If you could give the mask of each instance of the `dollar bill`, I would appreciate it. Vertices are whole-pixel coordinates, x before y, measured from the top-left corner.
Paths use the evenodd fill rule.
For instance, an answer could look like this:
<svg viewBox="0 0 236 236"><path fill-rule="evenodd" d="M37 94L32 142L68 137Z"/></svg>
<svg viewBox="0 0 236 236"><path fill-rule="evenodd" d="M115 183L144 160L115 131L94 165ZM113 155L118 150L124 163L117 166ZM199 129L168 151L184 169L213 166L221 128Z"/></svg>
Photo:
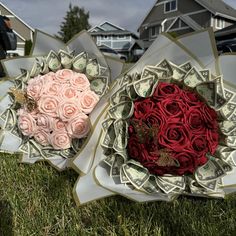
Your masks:
<svg viewBox="0 0 236 236"><path fill-rule="evenodd" d="M118 119L126 119L132 116L134 108L133 102L129 101L125 102L122 102L110 108L108 112L111 118Z"/></svg>
<svg viewBox="0 0 236 236"><path fill-rule="evenodd" d="M46 61L46 58L43 58L41 64L41 68L40 72L41 74L45 74L49 73L50 70L49 69L48 65Z"/></svg>
<svg viewBox="0 0 236 236"><path fill-rule="evenodd" d="M206 82L209 81L211 81L211 71L208 69L204 69L206 70L200 70L199 72L202 76Z"/></svg>
<svg viewBox="0 0 236 236"><path fill-rule="evenodd" d="M145 97L144 98L148 97L152 95L156 87L158 81L152 76L138 81L137 82L133 84L135 92L141 97Z"/></svg>
<svg viewBox="0 0 236 236"><path fill-rule="evenodd" d="M15 126L17 121L16 112L16 111L12 109L8 109L8 111L6 121L4 127L5 130L11 131L13 130Z"/></svg>
<svg viewBox="0 0 236 236"><path fill-rule="evenodd" d="M114 154L112 154L108 156L102 161L105 163L109 166L111 167L115 159L115 158Z"/></svg>
<svg viewBox="0 0 236 236"><path fill-rule="evenodd" d="M29 160L31 158L35 158L43 156L43 154L40 147L35 141L31 140L29 142L28 156Z"/></svg>
<svg viewBox="0 0 236 236"><path fill-rule="evenodd" d="M201 97L207 102L209 106L215 106L216 102L216 84L213 82L204 82L200 84L199 83L196 87L196 90Z"/></svg>
<svg viewBox="0 0 236 236"><path fill-rule="evenodd" d="M235 113L236 109L236 104L231 102L228 102L228 103L224 105L220 111L220 113L224 118L228 119Z"/></svg>
<svg viewBox="0 0 236 236"><path fill-rule="evenodd" d="M142 190L145 190L143 191L149 194L156 193L160 192L160 189L158 185L157 186L157 181L155 176L154 175L150 175L148 181L146 182L145 183L142 187Z"/></svg>
<svg viewBox="0 0 236 236"><path fill-rule="evenodd" d="M72 66L74 71L79 72L83 72L85 71L88 59L88 56L86 52L83 52L74 57L74 59L72 61Z"/></svg>
<svg viewBox="0 0 236 236"><path fill-rule="evenodd" d="M215 156L226 162L228 162L229 159L235 154L236 150L234 150L234 149L227 146L218 145L217 150L216 148Z"/></svg>
<svg viewBox="0 0 236 236"><path fill-rule="evenodd" d="M233 168L231 165L224 161L220 159L217 160L217 161L220 166L221 164L221 166L225 172L230 172L234 169Z"/></svg>
<svg viewBox="0 0 236 236"><path fill-rule="evenodd" d="M213 79L215 80L212 80L216 83L217 87L217 93L223 97L224 98L225 98L224 87L223 83L223 79L222 76L219 76Z"/></svg>
<svg viewBox="0 0 236 236"><path fill-rule="evenodd" d="M204 188L211 191L216 191L218 188L218 179L216 180L204 182L199 181L198 184L202 186Z"/></svg>
<svg viewBox="0 0 236 236"><path fill-rule="evenodd" d="M86 67L86 73L90 79L95 77L99 76L99 65L97 59L89 59Z"/></svg>
<svg viewBox="0 0 236 236"><path fill-rule="evenodd" d="M173 71L171 66L167 60L165 59L163 60L158 64L157 63L156 67L164 68L163 69L167 70L167 77L171 77L173 75Z"/></svg>
<svg viewBox="0 0 236 236"><path fill-rule="evenodd" d="M27 83L30 78L30 76L29 71L25 70L23 70L21 74L14 79L14 83L16 88L23 89L25 88L22 87L24 83Z"/></svg>
<svg viewBox="0 0 236 236"><path fill-rule="evenodd" d="M133 83L140 80L141 79L141 75L140 74L136 72L137 73L133 73L131 77L132 77L132 83Z"/></svg>
<svg viewBox="0 0 236 236"><path fill-rule="evenodd" d="M61 62L61 63L63 67L63 68L70 69L72 66L73 55L72 55L69 53L63 50L59 50L59 52L58 52Z"/></svg>
<svg viewBox="0 0 236 236"><path fill-rule="evenodd" d="M159 79L165 79L165 81L168 77L168 70L158 67L154 66L145 66L141 74L141 79L145 79L153 76L156 80ZM134 82L138 81L137 79L136 81L132 81Z"/></svg>
<svg viewBox="0 0 236 236"><path fill-rule="evenodd" d="M37 59L34 63L30 72L30 77L34 77L38 76L41 72L41 65L39 61Z"/></svg>
<svg viewBox="0 0 236 236"><path fill-rule="evenodd" d="M73 151L77 153L80 149L81 150L82 147L86 138L82 138L78 139L79 138L73 138L72 141L72 149L75 150Z"/></svg>
<svg viewBox="0 0 236 236"><path fill-rule="evenodd" d="M114 150L116 150L118 152L122 152L126 149L128 141L128 125L126 121L120 119L120 120L115 121L114 124L115 133L116 135L113 146Z"/></svg>
<svg viewBox="0 0 236 236"><path fill-rule="evenodd" d="M180 68L187 72L192 68L191 62L187 62L179 66Z"/></svg>
<svg viewBox="0 0 236 236"><path fill-rule="evenodd" d="M235 98L235 93L230 90L224 88L225 97L227 101L229 101L233 99L234 96Z"/></svg>
<svg viewBox="0 0 236 236"><path fill-rule="evenodd" d="M123 169L123 167L121 167L120 170L120 179L121 183L125 184L123 183L129 183L130 182L125 173Z"/></svg>
<svg viewBox="0 0 236 236"><path fill-rule="evenodd" d="M0 118L5 124L3 127L5 127L7 120L9 111L9 109L4 110L0 115Z"/></svg>
<svg viewBox="0 0 236 236"><path fill-rule="evenodd" d="M216 103L214 109L217 111L221 109L226 103L227 105L227 100L222 96L220 94L216 93Z"/></svg>
<svg viewBox="0 0 236 236"><path fill-rule="evenodd" d="M208 162L202 166L198 167L196 171L195 172L195 177L198 182L210 182L214 180L218 179L224 176L226 173L222 167L217 161L213 160L208 160Z"/></svg>
<svg viewBox="0 0 236 236"><path fill-rule="evenodd" d="M51 71L55 72L61 68L61 64L60 60L58 56L55 52L51 50L48 55L46 59L46 62L48 66Z"/></svg>
<svg viewBox="0 0 236 236"><path fill-rule="evenodd" d="M132 184L136 189L141 189L144 184L148 181L149 177L149 173L147 169L143 167L141 167L132 163L127 163L129 164L124 164L122 167L124 172L126 176Z"/></svg>
<svg viewBox="0 0 236 236"><path fill-rule="evenodd" d="M113 146L115 138L115 132L113 124L112 125L111 124L106 132L103 132L103 134L102 138L101 145L106 148L113 148Z"/></svg>
<svg viewBox="0 0 236 236"><path fill-rule="evenodd" d="M225 120L227 121L224 121L220 123L219 124L220 129L223 134L226 135L231 135L234 130L235 132L236 128L236 122L232 121L231 121Z"/></svg>
<svg viewBox="0 0 236 236"><path fill-rule="evenodd" d="M171 62L169 62L169 63L171 67L173 72L172 79L176 81L181 82L184 78L186 74L186 71L181 68L173 63Z"/></svg>
<svg viewBox="0 0 236 236"><path fill-rule="evenodd" d="M126 86L126 90L128 95L131 100L134 100L138 98L138 95L135 90L133 84L130 84Z"/></svg>
<svg viewBox="0 0 236 236"><path fill-rule="evenodd" d="M112 125L114 121L115 120L109 117L102 122L102 127L104 131L107 131L111 124Z"/></svg>
<svg viewBox="0 0 236 236"><path fill-rule="evenodd" d="M27 153L29 152L29 142L24 142L20 145L19 150L20 152Z"/></svg>
<svg viewBox="0 0 236 236"><path fill-rule="evenodd" d="M120 102L120 98L123 96L128 96L126 89L126 86L122 86L124 87L119 88L116 92L111 95L110 100L113 105L115 105L119 103Z"/></svg>
<svg viewBox="0 0 236 236"><path fill-rule="evenodd" d="M120 82L120 85L121 87L128 84L132 82L132 76L127 74L125 74L122 78Z"/></svg>
<svg viewBox="0 0 236 236"><path fill-rule="evenodd" d="M230 147L235 148L236 148L236 136L227 136L225 139L225 144Z"/></svg>
<svg viewBox="0 0 236 236"><path fill-rule="evenodd" d="M98 76L100 77L96 77L95 79L91 81L90 85L90 89L96 93L97 95L101 96L107 91L108 87L108 77L102 76Z"/></svg>
<svg viewBox="0 0 236 236"><path fill-rule="evenodd" d="M120 168L121 170L123 163L124 165L124 161L125 161L123 156L117 153L115 153L114 156L114 162L113 160L112 165L110 171L110 176L113 177L120 177Z"/></svg>
<svg viewBox="0 0 236 236"><path fill-rule="evenodd" d="M167 194L171 193L175 188L176 190L176 186L173 185L163 181L157 177L157 181L156 182L158 186L163 192Z"/></svg>
<svg viewBox="0 0 236 236"><path fill-rule="evenodd" d="M194 66L190 71L189 70L184 79L184 84L189 87L192 88L194 88L199 84L203 82L204 82L204 78L202 76Z"/></svg>
<svg viewBox="0 0 236 236"><path fill-rule="evenodd" d="M235 121L236 123L236 113L233 113L228 119L232 121Z"/></svg>
<svg viewBox="0 0 236 236"><path fill-rule="evenodd" d="M160 176L162 177L158 177L158 179L169 184L176 186L176 187L181 189L185 189L185 178L182 176Z"/></svg>

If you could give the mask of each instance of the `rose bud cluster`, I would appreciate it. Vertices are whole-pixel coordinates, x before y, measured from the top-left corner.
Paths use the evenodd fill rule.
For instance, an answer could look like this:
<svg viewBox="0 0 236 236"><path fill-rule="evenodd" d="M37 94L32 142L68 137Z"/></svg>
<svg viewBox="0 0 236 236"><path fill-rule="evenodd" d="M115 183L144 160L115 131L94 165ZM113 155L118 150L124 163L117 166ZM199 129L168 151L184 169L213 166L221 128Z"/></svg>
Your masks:
<svg viewBox="0 0 236 236"><path fill-rule="evenodd" d="M156 88L154 94L150 97L143 99L139 99L134 102L134 113L129 126L128 152L130 157L138 161L144 166L149 169L150 173L160 175L169 174L180 175L193 173L197 167L205 164L207 161L206 153L214 154L218 145L219 138L217 116L216 112L199 99L198 95L194 92L182 89L177 85L169 83L160 82ZM164 150L169 159L173 159L178 165L169 164L163 165L158 165L159 161ZM147 131L140 134L143 128L137 129L132 124L132 120L138 120L140 127L144 127L143 130L147 127L151 130L154 125L158 127L157 132L153 133ZM150 135L140 140L140 135Z"/></svg>
<svg viewBox="0 0 236 236"><path fill-rule="evenodd" d="M90 83L85 74L77 73L69 69L63 69L56 72L50 72L47 74L38 76L29 80L27 88L27 95L33 99L37 104L37 108L31 112L30 112L24 107L18 110L18 126L23 135L33 138L40 144L43 146L52 145L55 150L71 148L71 140L74 138L82 138L86 136L90 129L90 124L88 115L96 105L99 100L98 95L90 90Z"/></svg>

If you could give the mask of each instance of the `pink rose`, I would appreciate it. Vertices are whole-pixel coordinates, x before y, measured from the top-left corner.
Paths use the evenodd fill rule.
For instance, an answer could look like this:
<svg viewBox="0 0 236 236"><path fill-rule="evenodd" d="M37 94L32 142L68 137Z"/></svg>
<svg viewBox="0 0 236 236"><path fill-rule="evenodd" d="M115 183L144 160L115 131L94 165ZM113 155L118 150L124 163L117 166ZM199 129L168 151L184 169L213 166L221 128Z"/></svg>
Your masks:
<svg viewBox="0 0 236 236"><path fill-rule="evenodd" d="M66 129L65 124L66 123L59 119L54 119L53 124L53 130L64 130L65 132Z"/></svg>
<svg viewBox="0 0 236 236"><path fill-rule="evenodd" d="M38 102L38 108L40 112L50 116L53 117L57 117L58 109L58 105L59 103L56 97L51 96L47 95L42 95Z"/></svg>
<svg viewBox="0 0 236 236"><path fill-rule="evenodd" d="M54 72L50 72L42 76L43 79L48 81L52 81L56 79L56 76Z"/></svg>
<svg viewBox="0 0 236 236"><path fill-rule="evenodd" d="M90 90L87 90L85 91L80 94L79 101L79 105L81 109L85 114L89 114L94 108L98 102L99 100L99 96L97 94Z"/></svg>
<svg viewBox="0 0 236 236"><path fill-rule="evenodd" d="M80 91L82 91L86 90L90 87L90 83L85 74L79 73L74 73L74 75L70 80L70 84L75 88Z"/></svg>
<svg viewBox="0 0 236 236"><path fill-rule="evenodd" d="M55 73L56 79L59 83L65 83L69 82L70 79L74 76L74 72L72 70L68 69L61 69L63 70L59 70Z"/></svg>
<svg viewBox="0 0 236 236"><path fill-rule="evenodd" d="M54 149L58 150L63 149L67 149L71 147L71 140L67 133L68 132L62 131L54 131L50 136L50 142Z"/></svg>
<svg viewBox="0 0 236 236"><path fill-rule="evenodd" d="M39 113L37 116L37 124L39 127L40 128L50 130L52 128L52 124L54 119L50 116L46 115L48 114Z"/></svg>
<svg viewBox="0 0 236 236"><path fill-rule="evenodd" d="M74 99L78 97L79 93L75 88L70 85L66 85L64 86L63 86L60 92L60 95L67 100L68 99Z"/></svg>
<svg viewBox="0 0 236 236"><path fill-rule="evenodd" d="M68 134L70 137L75 138L81 138L85 137L88 133L90 129L90 122L88 116L82 113L80 113L80 114L69 121L66 128L67 128Z"/></svg>
<svg viewBox="0 0 236 236"><path fill-rule="evenodd" d="M27 95L31 97L36 100L38 100L41 94L41 92L43 88L44 84L44 80L40 77L42 76L38 76L34 78L29 80L28 82L27 91Z"/></svg>
<svg viewBox="0 0 236 236"><path fill-rule="evenodd" d="M20 114L18 118L18 126L21 131L23 135L31 137L33 136L35 131L36 131L36 122L32 116L28 113L27 112L23 112L23 109L22 111L21 109Z"/></svg>
<svg viewBox="0 0 236 236"><path fill-rule="evenodd" d="M57 83L52 80L48 81L45 85L43 89L43 94L47 95L58 96L60 93L61 88L61 84Z"/></svg>
<svg viewBox="0 0 236 236"><path fill-rule="evenodd" d="M49 145L49 133L47 133L47 131L43 129L39 128L34 134L34 138L37 142L43 146L45 146Z"/></svg>
<svg viewBox="0 0 236 236"><path fill-rule="evenodd" d="M78 115L81 112L78 106L76 101L74 100L67 100L63 102L62 102L59 107L58 114L59 112L59 118L63 121L67 121L73 117Z"/></svg>

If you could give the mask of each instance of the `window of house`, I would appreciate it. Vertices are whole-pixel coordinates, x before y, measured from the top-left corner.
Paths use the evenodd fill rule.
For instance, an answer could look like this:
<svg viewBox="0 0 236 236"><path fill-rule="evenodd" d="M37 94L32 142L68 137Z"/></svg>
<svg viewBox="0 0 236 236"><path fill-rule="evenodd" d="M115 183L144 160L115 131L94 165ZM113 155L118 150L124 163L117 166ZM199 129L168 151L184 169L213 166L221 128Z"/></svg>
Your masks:
<svg viewBox="0 0 236 236"><path fill-rule="evenodd" d="M225 24L224 20L219 18L216 18L215 21L215 26L217 29L221 29L224 28Z"/></svg>
<svg viewBox="0 0 236 236"><path fill-rule="evenodd" d="M159 33L159 31L160 27L158 26L154 26L150 28L149 31L150 34L149 34L151 38L156 37Z"/></svg>
<svg viewBox="0 0 236 236"><path fill-rule="evenodd" d="M173 1L169 1L165 3L165 5L164 9L165 13L172 12L177 10L177 0L171 0Z"/></svg>

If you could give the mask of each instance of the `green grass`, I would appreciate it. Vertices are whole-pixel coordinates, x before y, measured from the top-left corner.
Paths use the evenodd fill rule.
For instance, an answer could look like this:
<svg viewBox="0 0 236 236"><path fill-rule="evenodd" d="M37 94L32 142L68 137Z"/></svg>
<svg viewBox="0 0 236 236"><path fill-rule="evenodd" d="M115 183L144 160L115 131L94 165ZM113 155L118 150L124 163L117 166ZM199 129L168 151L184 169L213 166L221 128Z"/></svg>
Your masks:
<svg viewBox="0 0 236 236"><path fill-rule="evenodd" d="M30 165L19 164L17 156L4 154L0 154L0 236L6 236L17 235L22 236L34 235L38 236L45 235L63 235L67 236L88 235L169 235L208 235L216 236L219 235L235 235L236 231L236 196L232 195L225 200L215 200L190 198L182 197L170 203L158 202L139 204L119 196L112 197L105 199L96 201L77 208L72 196L72 189L78 176L74 171L70 170L59 173L47 164L41 163Z"/></svg>

